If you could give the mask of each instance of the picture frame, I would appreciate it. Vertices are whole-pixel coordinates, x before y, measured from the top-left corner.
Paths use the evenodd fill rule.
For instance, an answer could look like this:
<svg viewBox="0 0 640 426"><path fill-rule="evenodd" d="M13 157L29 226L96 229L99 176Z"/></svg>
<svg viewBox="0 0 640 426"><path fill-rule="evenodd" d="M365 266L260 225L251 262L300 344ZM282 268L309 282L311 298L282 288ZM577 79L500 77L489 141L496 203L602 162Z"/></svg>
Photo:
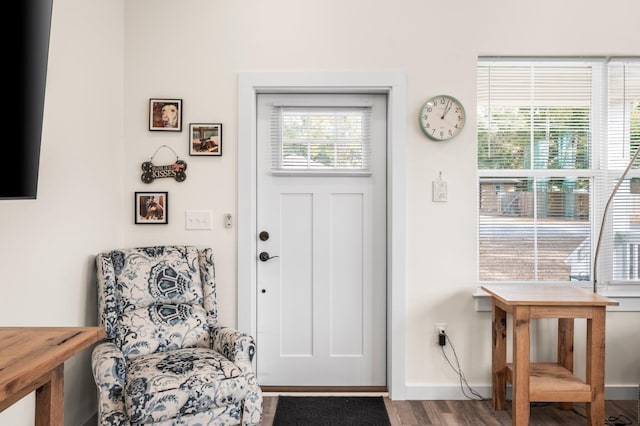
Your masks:
<svg viewBox="0 0 640 426"><path fill-rule="evenodd" d="M149 131L171 131L182 132L182 116L183 106L182 99L169 99L151 98L149 101Z"/></svg>
<svg viewBox="0 0 640 426"><path fill-rule="evenodd" d="M134 197L135 224L168 224L168 192L159 192L135 192Z"/></svg>
<svg viewBox="0 0 640 426"><path fill-rule="evenodd" d="M222 123L191 123L189 126L189 155L194 156L221 156L222 154L223 141L222 136Z"/></svg>

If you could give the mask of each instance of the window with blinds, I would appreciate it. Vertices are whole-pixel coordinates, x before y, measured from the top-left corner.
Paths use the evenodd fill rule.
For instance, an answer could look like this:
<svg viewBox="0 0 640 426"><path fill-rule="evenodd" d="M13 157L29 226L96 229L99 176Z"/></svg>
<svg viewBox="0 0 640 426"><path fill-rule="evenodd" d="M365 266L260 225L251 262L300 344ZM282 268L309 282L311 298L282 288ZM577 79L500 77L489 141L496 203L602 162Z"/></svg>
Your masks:
<svg viewBox="0 0 640 426"><path fill-rule="evenodd" d="M640 161L636 159L623 180L619 182L640 144L640 61L618 60L610 63L608 67L607 108L607 131L608 141L601 153L606 165L604 172L604 181L605 193L609 193L619 184L619 188L611 201L603 229L601 247L601 252L598 257L597 278L599 282L605 277L614 282L640 281Z"/></svg>
<svg viewBox="0 0 640 426"><path fill-rule="evenodd" d="M271 133L272 173L287 175L296 174L311 175L370 175L370 131L371 107L304 107L274 106L271 121Z"/></svg>
<svg viewBox="0 0 640 426"><path fill-rule="evenodd" d="M516 282L563 282L592 280L594 251L602 212L616 176L620 176L639 142L638 138L640 98L637 91L639 61L607 60L603 58L586 61L481 59L478 64L477 113L479 256L479 280L483 282L503 281ZM634 191L634 167L626 184L621 185L612 208L611 232L604 233L598 271L598 281L621 281L638 280L640 228L634 228L634 221L640 222Z"/></svg>

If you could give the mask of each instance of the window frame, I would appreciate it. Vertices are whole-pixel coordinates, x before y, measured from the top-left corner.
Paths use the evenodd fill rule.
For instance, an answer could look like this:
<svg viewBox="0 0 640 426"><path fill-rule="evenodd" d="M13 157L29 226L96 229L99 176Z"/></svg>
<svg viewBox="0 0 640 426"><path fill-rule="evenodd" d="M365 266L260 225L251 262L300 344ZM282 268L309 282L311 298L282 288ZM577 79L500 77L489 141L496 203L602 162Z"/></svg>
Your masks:
<svg viewBox="0 0 640 426"><path fill-rule="evenodd" d="M528 168L516 169L481 169L477 157L476 164L477 176L476 185L477 232L476 236L477 250L477 278L478 286L485 284L554 284L591 286L593 282L593 271L594 253L605 203L613 186L607 184L622 174L622 170L608 167L607 151L608 147L607 109L609 105L608 92L608 64L610 60L622 61L629 60L640 62L640 58L608 58L604 57L584 58L502 57L478 57L478 68L484 64L521 65L531 64L536 66L566 64L586 64L592 67L592 94L590 122L591 131L589 168L559 169L535 169L533 160ZM536 279L523 281L513 280L481 280L481 254L480 247L481 237L480 184L484 178L519 178L536 179L540 177L559 178L573 177L590 179L590 202L589 225L590 244L589 281L578 282L569 280L553 281ZM637 288L640 296L640 280L629 280L613 281L613 266L602 266L613 264L613 251L604 255L601 252L598 264L599 282L603 281L610 285L619 285L628 288ZM640 169L636 168L629 171L627 178L640 176ZM604 238L613 239L613 233L604 232ZM475 145L479 147L479 137ZM480 121L480 113L476 120ZM541 265L536 264L536 270Z"/></svg>

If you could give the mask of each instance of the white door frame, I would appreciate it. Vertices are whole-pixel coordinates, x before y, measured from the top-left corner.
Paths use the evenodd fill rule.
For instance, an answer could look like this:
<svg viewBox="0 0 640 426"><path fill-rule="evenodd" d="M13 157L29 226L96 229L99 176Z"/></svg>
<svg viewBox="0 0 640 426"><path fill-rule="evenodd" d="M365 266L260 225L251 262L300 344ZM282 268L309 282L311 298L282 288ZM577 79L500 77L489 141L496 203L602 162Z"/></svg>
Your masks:
<svg viewBox="0 0 640 426"><path fill-rule="evenodd" d="M406 73L402 72L247 72L239 74L238 87L238 213L237 268L238 290L237 299L238 329L256 336L257 276L256 268L257 240L256 217L257 213L256 196L256 168L257 164L256 145L256 98L258 93L336 93L343 92L358 93L386 93L388 98L387 177L387 381L390 399L406 400L405 360L406 346L406 308L405 304L406 282L406 255L405 248L406 226L406 176L407 94Z"/></svg>

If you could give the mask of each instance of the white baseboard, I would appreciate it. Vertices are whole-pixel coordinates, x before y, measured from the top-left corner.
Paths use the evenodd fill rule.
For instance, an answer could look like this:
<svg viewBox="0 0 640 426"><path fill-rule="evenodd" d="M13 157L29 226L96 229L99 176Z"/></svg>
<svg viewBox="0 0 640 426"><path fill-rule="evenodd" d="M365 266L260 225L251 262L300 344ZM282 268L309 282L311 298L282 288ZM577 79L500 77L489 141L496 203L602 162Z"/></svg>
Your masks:
<svg viewBox="0 0 640 426"><path fill-rule="evenodd" d="M470 391L465 388L464 394L459 386L418 386L406 385L405 400L462 400L469 399L467 396L474 398ZM610 386L605 386L605 400L636 400L638 397L638 385L612 385ZM491 398L491 386L472 386L473 390L484 398ZM511 392L511 386L507 385L507 397L510 398Z"/></svg>

